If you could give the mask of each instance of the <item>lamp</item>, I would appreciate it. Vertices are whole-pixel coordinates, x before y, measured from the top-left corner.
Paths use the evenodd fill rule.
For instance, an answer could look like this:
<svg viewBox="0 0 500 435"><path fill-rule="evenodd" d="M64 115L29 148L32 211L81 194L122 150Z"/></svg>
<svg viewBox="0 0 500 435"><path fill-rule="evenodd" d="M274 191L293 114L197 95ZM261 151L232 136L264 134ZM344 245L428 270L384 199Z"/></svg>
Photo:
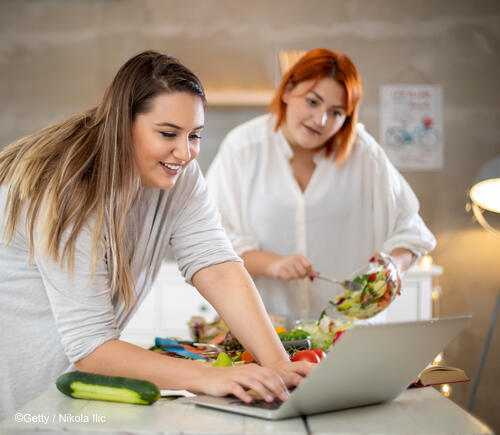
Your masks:
<svg viewBox="0 0 500 435"><path fill-rule="evenodd" d="M484 216L485 211L500 214L500 155L488 162L482 167L477 176L475 182L469 193L471 201L467 208L468 212L472 208L474 215L483 228L500 238L500 230L493 228L486 220ZM472 410L486 359L500 308L500 291L498 291L496 301L482 353L474 382L472 386L472 390L468 406L467 407L468 411Z"/></svg>
<svg viewBox="0 0 500 435"><path fill-rule="evenodd" d="M485 212L488 212L500 214L500 155L487 163L482 167L477 176L473 186L469 192L471 203L467 206L468 212L471 208L475 217L482 227L500 238L500 231L488 223L485 217Z"/></svg>

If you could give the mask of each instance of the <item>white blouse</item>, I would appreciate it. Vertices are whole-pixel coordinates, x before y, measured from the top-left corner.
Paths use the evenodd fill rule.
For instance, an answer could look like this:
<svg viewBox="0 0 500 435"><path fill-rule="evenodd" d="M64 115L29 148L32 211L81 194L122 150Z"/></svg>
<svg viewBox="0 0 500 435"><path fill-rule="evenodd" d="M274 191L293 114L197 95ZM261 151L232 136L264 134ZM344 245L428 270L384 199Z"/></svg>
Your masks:
<svg viewBox="0 0 500 435"><path fill-rule="evenodd" d="M349 156L340 167L330 157L326 158L323 150L314 156L316 167L306 189L303 193L293 175L289 160L293 157L293 151L280 131L273 132L274 120L270 115L263 115L238 126L227 135L207 174L210 193L214 195L222 216L222 222L238 255L250 250L264 250L280 255L303 254L311 260L313 268L327 276L342 279L367 262L375 251L390 252L397 247L407 248L418 256L433 249L435 245L435 239L418 214L419 202L408 184L390 162L382 149L370 135L358 126L356 138ZM297 319L316 318L327 305L328 300L340 291L336 286L317 280L311 282L307 279L284 281L272 277L256 276L254 280L269 313L284 315L290 323Z"/></svg>

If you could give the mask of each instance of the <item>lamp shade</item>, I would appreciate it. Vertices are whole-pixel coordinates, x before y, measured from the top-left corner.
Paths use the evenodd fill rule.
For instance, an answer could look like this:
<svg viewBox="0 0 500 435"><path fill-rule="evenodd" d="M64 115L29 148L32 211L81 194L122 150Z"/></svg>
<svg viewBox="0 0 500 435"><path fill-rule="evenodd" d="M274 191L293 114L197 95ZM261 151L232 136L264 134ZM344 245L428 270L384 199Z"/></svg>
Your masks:
<svg viewBox="0 0 500 435"><path fill-rule="evenodd" d="M482 166L476 177L474 184L470 191L471 200L480 207L491 212L500 213L500 155L492 159Z"/></svg>
<svg viewBox="0 0 500 435"><path fill-rule="evenodd" d="M491 212L500 213L500 178L495 178L491 179L488 179L475 184L470 190L470 194L471 200L482 208Z"/></svg>
<svg viewBox="0 0 500 435"><path fill-rule="evenodd" d="M475 216L479 223L487 230L500 237L500 232L489 225L483 213L487 211L500 214L500 155L485 164L478 173L473 186L470 190L469 194L472 204L472 209Z"/></svg>

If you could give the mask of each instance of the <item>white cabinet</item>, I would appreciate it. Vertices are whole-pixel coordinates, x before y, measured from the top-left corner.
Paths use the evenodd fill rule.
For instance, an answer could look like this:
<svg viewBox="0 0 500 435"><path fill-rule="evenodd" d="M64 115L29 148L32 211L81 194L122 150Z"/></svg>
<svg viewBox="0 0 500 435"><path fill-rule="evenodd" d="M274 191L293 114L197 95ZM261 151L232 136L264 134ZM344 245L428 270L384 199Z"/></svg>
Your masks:
<svg viewBox="0 0 500 435"><path fill-rule="evenodd" d="M165 262L162 266L156 281L151 291L137 312L124 330L121 339L144 346L151 346L156 336L170 336L184 338L189 338L187 322L192 315L201 315L210 321L215 317L216 313L212 306L200 295L196 289L185 282L174 262ZM403 279L402 293L387 310L387 321L392 322L414 320L423 320L432 318L432 276L442 274L442 268L438 266L433 266L428 268L414 267L407 271Z"/></svg>
<svg viewBox="0 0 500 435"><path fill-rule="evenodd" d="M161 267L157 278L149 294L122 333L120 339L147 347L153 345L155 336L167 337L189 338L187 322L192 315L203 315L207 320L211 320L217 315L213 308L198 292L194 287L186 283L174 262L165 262Z"/></svg>
<svg viewBox="0 0 500 435"><path fill-rule="evenodd" d="M442 274L442 267L438 266L424 267L414 266L405 273L402 282L402 292L387 309L387 322L411 321L416 320L426 320L432 318L432 290L433 284L432 282L433 276Z"/></svg>

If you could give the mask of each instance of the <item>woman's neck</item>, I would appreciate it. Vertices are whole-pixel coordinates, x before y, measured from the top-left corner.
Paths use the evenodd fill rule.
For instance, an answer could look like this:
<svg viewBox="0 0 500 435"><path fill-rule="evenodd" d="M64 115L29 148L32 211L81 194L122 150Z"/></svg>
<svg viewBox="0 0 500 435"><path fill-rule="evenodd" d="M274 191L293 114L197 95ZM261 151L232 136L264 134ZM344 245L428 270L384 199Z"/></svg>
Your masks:
<svg viewBox="0 0 500 435"><path fill-rule="evenodd" d="M298 160L302 162L303 163L313 163L313 157L314 155L317 151L317 149L310 149L304 148L300 146L290 144L290 146L293 152L293 155L292 160Z"/></svg>
<svg viewBox="0 0 500 435"><path fill-rule="evenodd" d="M293 151L293 156L290 161L290 165L292 170L293 176L298 184L302 192L305 192L314 172L316 165L313 159L313 157L316 151L298 146L290 145Z"/></svg>

